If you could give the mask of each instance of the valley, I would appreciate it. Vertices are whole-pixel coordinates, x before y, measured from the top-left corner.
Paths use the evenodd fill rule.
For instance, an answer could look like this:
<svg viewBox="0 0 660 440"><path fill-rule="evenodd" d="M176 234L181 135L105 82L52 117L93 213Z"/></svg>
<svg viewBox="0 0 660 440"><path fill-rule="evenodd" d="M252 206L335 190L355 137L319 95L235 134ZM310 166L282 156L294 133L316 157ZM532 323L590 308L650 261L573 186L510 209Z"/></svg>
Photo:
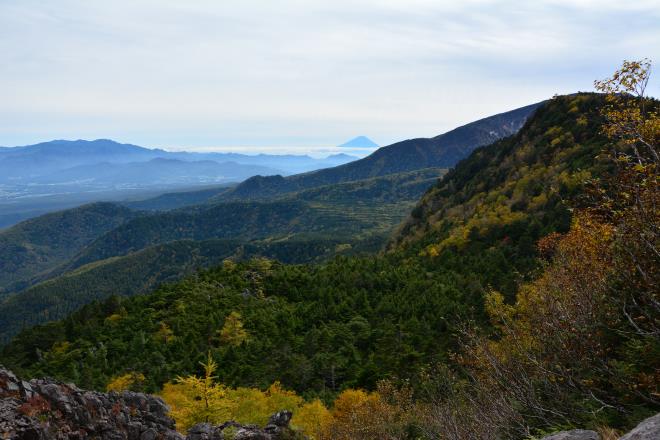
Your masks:
<svg viewBox="0 0 660 440"><path fill-rule="evenodd" d="M286 260L302 263L327 259L339 254L381 249L393 229L406 217L417 201L447 170L437 165L450 166L482 144L515 132L540 104L536 104L468 124L432 139L417 139L381 148L367 158L333 168L289 176L255 176L236 186L215 187L201 190L165 194L154 198L118 204L96 203L30 220L0 233L0 260L8 269L0 279L0 291L5 298L0 304L1 315L9 317L0 321L0 336L6 340L24 326L61 318L85 303L111 295L141 293L161 282L175 280L191 272L187 264L200 269L235 254L228 247L216 255L207 252L191 260L186 246L169 248L175 261L187 261L178 268L160 269L161 262L148 259L140 264L151 276L126 290L101 289L87 277L73 276L81 268L97 267L109 277L108 270L124 271L123 257L135 262L134 254L166 244L193 240L208 252L207 243L224 243L237 249L246 244L254 248L244 256L278 256L276 249L291 244L299 250L308 242L311 249L317 249L317 244L332 243L327 251L316 254L303 252L307 257L285 257ZM69 243L65 254L60 242L44 242L50 228L62 237L80 233L77 228L84 224L90 231L77 242ZM128 150L131 155L152 156L154 151L123 144L119 151ZM98 147L105 156L112 156L115 144L105 140ZM414 151L414 155L402 160L403 151ZM87 153L88 145L77 146ZM169 268L171 263L161 263Z"/></svg>
<svg viewBox="0 0 660 440"><path fill-rule="evenodd" d="M415 0L145 1L114 0L110 2L4 0L0 2L0 371L0 440L660 440L660 93L656 60L660 46L660 1L514 0L442 1Z"/></svg>
<svg viewBox="0 0 660 440"><path fill-rule="evenodd" d="M20 221L46 213L92 202L111 201L143 200L173 191L189 191L210 186L231 186L253 175L290 174L315 170L347 163L358 158L344 153L332 154L324 158L315 158L305 155L249 155L233 153L217 153L173 152L120 143L105 139L98 139L93 141L78 140L70 141L58 140L32 145L0 149L0 229L12 226Z"/></svg>
<svg viewBox="0 0 660 440"><path fill-rule="evenodd" d="M389 408L406 427L419 426L430 411L451 418L457 413L443 401L423 401L427 388L450 381L459 400L472 393L486 393L475 405L462 407L463 414L477 419L501 417L489 393L516 399L508 384L524 385L539 373L532 365L519 372L519 357L532 356L557 375L576 360L557 358L551 353L566 353L570 357L586 348L606 343L589 327L596 314L581 322L585 302L579 297L602 287L598 280L608 263L595 255L607 255L608 227L590 210L588 197L594 180L617 176L614 164L600 153L609 142L602 130L604 96L586 93L560 97L459 128L437 141L407 141L416 158L406 162L399 144L384 147L364 159L333 168L291 176L257 176L235 186L171 193L140 201L91 204L29 220L0 233L0 262L13 270L3 272L0 311L1 362L23 375L54 377L96 390L127 380L127 388L165 395L177 422L189 427L193 421L177 405L196 406L185 398L185 376L194 382L202 367L230 394L239 421L255 420L257 412L240 413L241 405L282 392L291 399L292 411L325 410L355 393ZM591 371L592 357L583 357L584 369L570 374L594 384L588 391L608 400L632 399L626 404L650 414L654 407L626 392L625 382L651 373L657 363L652 356L636 361L635 371ZM532 404L555 409L560 416L529 426L538 431L576 413L575 423L592 423L596 420L631 426L637 416L619 418L612 410L595 417L580 411L584 397L579 389L552 384L561 396L537 396ZM563 334L551 302L533 292L551 292L577 304L567 312L581 338L572 346L545 352ZM610 354L613 362L630 363L648 343L655 351L657 342L642 336L626 336L638 344ZM384 403L385 393L411 393L416 403ZM479 145L482 130L503 124L497 140ZM523 348L507 340L524 336L541 344ZM496 347L504 355L493 365L487 347ZM559 325L531 337L529 323L541 329L554 324ZM480 374L503 374L503 382L481 379ZM653 384L640 385L642 394L652 392ZM340 418L324 429L339 429ZM602 307L616 306L606 295ZM577 279L580 287L562 288ZM512 421L507 431L519 436ZM365 423L377 423L365 414Z"/></svg>

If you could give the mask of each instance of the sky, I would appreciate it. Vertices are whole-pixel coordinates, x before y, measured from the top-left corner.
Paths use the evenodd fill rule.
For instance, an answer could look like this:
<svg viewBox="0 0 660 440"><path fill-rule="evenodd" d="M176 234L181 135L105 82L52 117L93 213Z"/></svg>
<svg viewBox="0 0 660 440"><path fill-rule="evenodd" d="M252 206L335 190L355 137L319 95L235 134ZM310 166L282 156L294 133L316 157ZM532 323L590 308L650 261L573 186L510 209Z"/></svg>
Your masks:
<svg viewBox="0 0 660 440"><path fill-rule="evenodd" d="M0 146L17 146L55 139L90 139L103 138L171 150L316 153L327 151L355 136L366 135L382 146L408 138L434 136L466 123L561 94L593 90L593 80L607 77L626 59L650 58L660 64L660 0L573 0L496 1L484 0L331 0L327 1L261 0L0 0ZM656 71L648 90L652 96L660 96L660 67Z"/></svg>

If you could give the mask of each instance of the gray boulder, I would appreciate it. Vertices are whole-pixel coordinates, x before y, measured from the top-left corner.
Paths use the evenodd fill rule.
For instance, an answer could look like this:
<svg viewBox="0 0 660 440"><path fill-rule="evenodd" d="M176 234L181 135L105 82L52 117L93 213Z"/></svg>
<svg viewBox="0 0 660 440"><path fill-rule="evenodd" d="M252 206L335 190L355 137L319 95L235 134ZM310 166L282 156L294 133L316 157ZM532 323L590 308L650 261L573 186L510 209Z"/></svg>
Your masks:
<svg viewBox="0 0 660 440"><path fill-rule="evenodd" d="M271 416L267 425L270 425L278 427L288 427L293 415L290 411L284 410L276 413Z"/></svg>
<svg viewBox="0 0 660 440"><path fill-rule="evenodd" d="M234 437L234 440L273 440L277 437L273 437L267 433L255 426L244 426L246 427L239 428Z"/></svg>
<svg viewBox="0 0 660 440"><path fill-rule="evenodd" d="M594 431L587 430L575 429L576 430L564 431L544 437L540 440L600 440L599 434Z"/></svg>
<svg viewBox="0 0 660 440"><path fill-rule="evenodd" d="M129 392L119 393L104 393L82 390L71 384L67 384L50 379L39 379L28 382L20 380L12 372L0 367L0 438L16 440L84 439L91 438L106 440L183 440L183 436L174 430L174 421L167 416L168 408L160 398L146 394Z"/></svg>
<svg viewBox="0 0 660 440"><path fill-rule="evenodd" d="M266 426L263 429L256 425L242 425L232 421L226 422L221 425L214 426L208 423L201 423L194 426L188 430L186 440L224 440L224 430L230 427L234 429L233 440L264 440L301 439L305 437L291 430L289 424L293 414L289 411L284 410L276 413L271 416Z"/></svg>
<svg viewBox="0 0 660 440"><path fill-rule="evenodd" d="M222 432L224 426L214 426L208 423L200 423L190 428L187 433L186 440L224 440L224 436Z"/></svg>
<svg viewBox="0 0 660 440"><path fill-rule="evenodd" d="M660 413L646 419L640 423L631 431L619 439L621 440L656 440L660 439Z"/></svg>

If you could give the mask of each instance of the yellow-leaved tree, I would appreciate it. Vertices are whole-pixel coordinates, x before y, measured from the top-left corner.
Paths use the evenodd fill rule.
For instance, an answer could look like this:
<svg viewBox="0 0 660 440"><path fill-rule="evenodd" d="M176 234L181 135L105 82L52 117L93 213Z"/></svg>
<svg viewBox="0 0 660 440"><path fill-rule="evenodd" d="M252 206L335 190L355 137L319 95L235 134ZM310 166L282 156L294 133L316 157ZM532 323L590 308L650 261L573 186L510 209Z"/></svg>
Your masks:
<svg viewBox="0 0 660 440"><path fill-rule="evenodd" d="M326 437L339 440L362 439L386 439L384 427L382 421L383 411L381 398L379 394L375 392L369 392L357 389L347 389L340 394L336 399L331 413L333 418L331 424L326 431Z"/></svg>
<svg viewBox="0 0 660 440"><path fill-rule="evenodd" d="M231 414L231 418L239 423L265 425L271 415L282 410L289 410L295 414L300 406L303 404L304 400L294 392L282 388L279 382L274 382L265 392L255 388L247 388L241 387L228 390L229 410Z"/></svg>
<svg viewBox="0 0 660 440"><path fill-rule="evenodd" d="M226 317L223 327L218 331L220 340L223 344L231 346L238 346L248 339L249 336L247 331L243 327L240 313L233 311Z"/></svg>
<svg viewBox="0 0 660 440"><path fill-rule="evenodd" d="M660 103L644 96L650 73L650 61L627 61L611 78L596 82L596 89L606 94L601 114L605 120L603 131L611 138L604 155L609 156L610 172L592 183L591 198L573 210L573 222L567 234L554 234L539 242L539 253L548 260L537 280L520 285L514 304L507 304L499 293L491 292L485 300L495 331L486 335L468 326L465 330L462 351L457 357L470 380L451 383L454 394L451 399L438 398L429 411L428 423L430 436L459 440L465 438L512 438L529 436L532 431L560 426L613 424L625 429L639 422L640 409L660 406L660 360L656 354L660 351L660 213L659 169L660 131Z"/></svg>
<svg viewBox="0 0 660 440"><path fill-rule="evenodd" d="M170 415L175 419L178 429L186 430L197 423L208 422L217 424L229 420L231 415L230 406L230 400L227 395L227 389L222 384L216 383L213 374L218 367L209 352L207 360L201 364L204 369L204 377L199 377L192 375L185 377L178 377L174 383L167 383L160 394L170 407Z"/></svg>
<svg viewBox="0 0 660 440"><path fill-rule="evenodd" d="M294 392L283 388L279 382L275 382L265 391L255 388L240 387L233 389L217 383L213 374L218 367L209 352L207 360L201 364L204 368L204 377L190 376L177 378L175 382L165 384L160 395L170 407L170 416L175 420L177 428L184 432L197 423L206 422L218 424L231 420L244 424L255 424L263 426L267 423L271 415L282 410L288 410L297 415L300 408L305 408L304 400ZM311 431L319 429L311 422L305 425ZM323 411L317 407L317 413ZM311 413L310 407L307 412Z"/></svg>
<svg viewBox="0 0 660 440"><path fill-rule="evenodd" d="M307 436L316 440L320 440L328 438L325 434L329 429L333 421L332 414L318 398L303 405L294 412L293 418L291 423L293 428L301 431Z"/></svg>
<svg viewBox="0 0 660 440"><path fill-rule="evenodd" d="M106 386L106 392L114 391L119 392L128 390L135 391L140 391L142 387L145 377L142 373L132 372L126 374L117 376L111 379L109 383Z"/></svg>

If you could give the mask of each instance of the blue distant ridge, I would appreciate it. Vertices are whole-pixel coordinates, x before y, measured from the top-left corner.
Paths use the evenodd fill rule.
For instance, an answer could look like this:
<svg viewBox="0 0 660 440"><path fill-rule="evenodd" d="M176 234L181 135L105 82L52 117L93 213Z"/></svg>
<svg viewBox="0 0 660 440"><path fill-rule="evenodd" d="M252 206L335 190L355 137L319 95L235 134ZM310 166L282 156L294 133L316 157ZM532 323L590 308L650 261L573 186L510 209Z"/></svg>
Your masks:
<svg viewBox="0 0 660 440"><path fill-rule="evenodd" d="M354 138L343 144L339 145L339 147L356 148L376 148L380 146L374 142L366 136L359 136Z"/></svg>

